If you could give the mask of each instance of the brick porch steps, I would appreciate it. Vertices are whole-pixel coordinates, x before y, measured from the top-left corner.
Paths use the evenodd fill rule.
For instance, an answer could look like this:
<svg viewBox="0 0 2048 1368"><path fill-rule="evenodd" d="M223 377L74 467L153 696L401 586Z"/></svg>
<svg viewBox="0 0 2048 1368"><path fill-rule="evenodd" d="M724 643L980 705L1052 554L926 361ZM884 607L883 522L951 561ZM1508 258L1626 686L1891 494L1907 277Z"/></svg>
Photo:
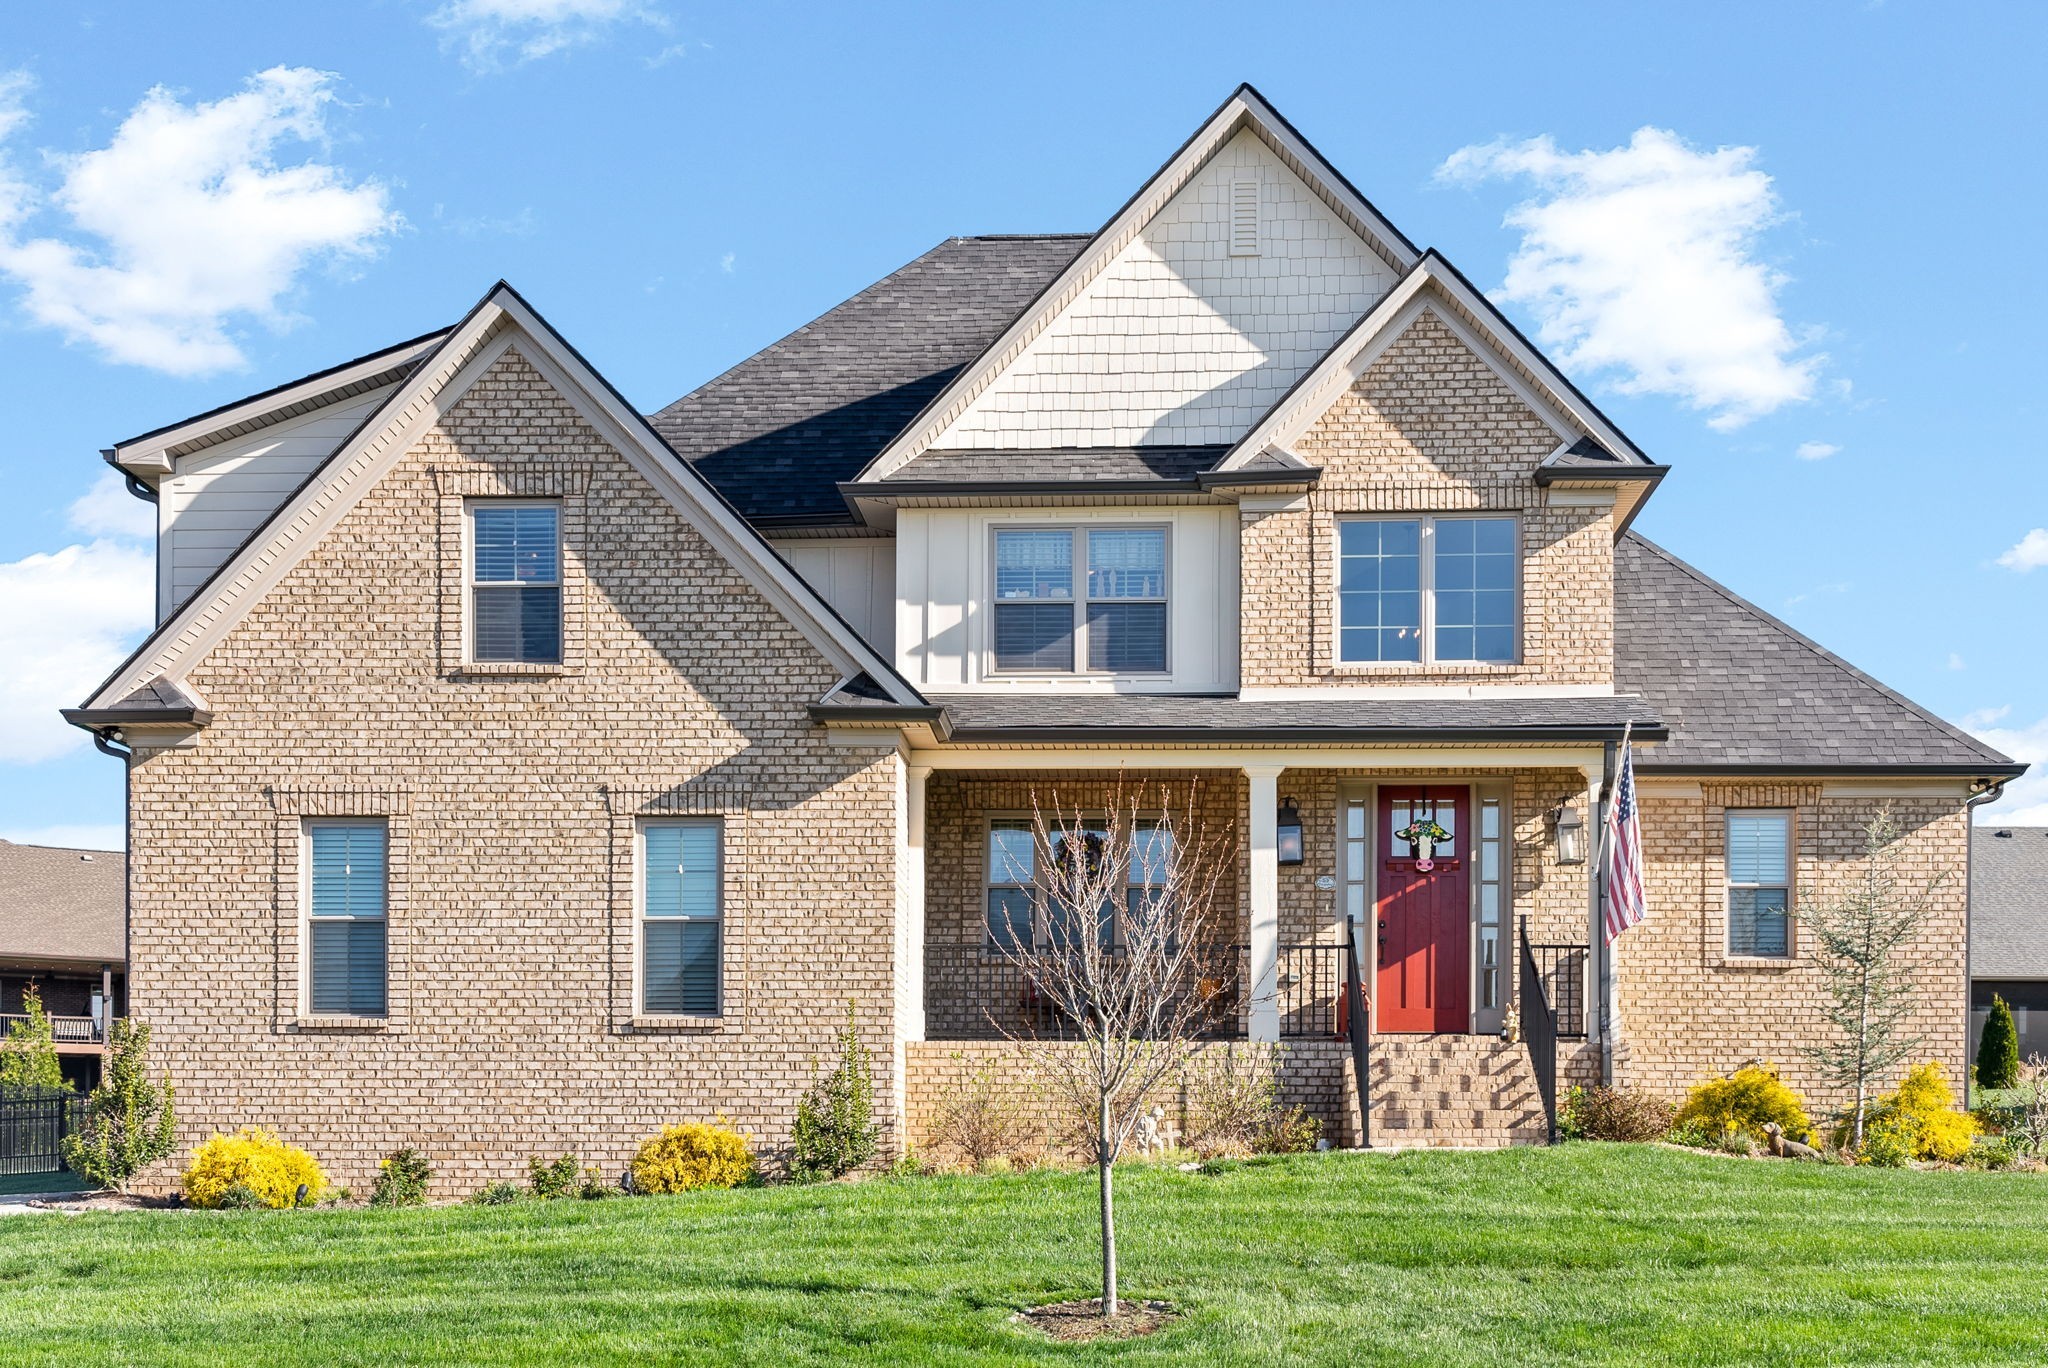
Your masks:
<svg viewBox="0 0 2048 1368"><path fill-rule="evenodd" d="M1527 1047L1491 1036L1451 1035L1381 1035L1372 1040L1371 1064L1372 1138L1376 1145L1411 1146L1496 1146L1544 1143L1546 1124ZM1355 1100L1349 1099L1354 1109L1345 1129L1355 1129Z"/></svg>

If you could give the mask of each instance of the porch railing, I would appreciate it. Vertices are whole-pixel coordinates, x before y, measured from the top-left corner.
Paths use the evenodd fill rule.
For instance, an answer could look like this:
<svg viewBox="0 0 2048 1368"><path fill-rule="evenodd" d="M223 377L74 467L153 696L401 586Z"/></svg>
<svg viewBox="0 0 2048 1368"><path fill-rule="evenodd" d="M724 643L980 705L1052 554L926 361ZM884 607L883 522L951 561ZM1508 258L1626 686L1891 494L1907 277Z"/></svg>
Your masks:
<svg viewBox="0 0 2048 1368"><path fill-rule="evenodd" d="M59 1172L63 1169L62 1140L79 1127L86 1098L69 1090L0 1088L0 1175L24 1175Z"/></svg>
<svg viewBox="0 0 2048 1368"><path fill-rule="evenodd" d="M1524 962L1524 979L1539 981L1556 1020L1556 1035L1563 1039L1583 1039L1586 1035L1586 974L1588 953L1586 944L1527 944L1524 925L1525 944L1534 965Z"/></svg>
<svg viewBox="0 0 2048 1368"><path fill-rule="evenodd" d="M1551 1008L1533 945L1528 941L1527 925L1525 920L1520 927L1520 968L1519 1017L1522 1037L1528 1048L1539 1094L1545 1112L1547 1144L1557 1142L1556 1048L1558 1033L1558 1016Z"/></svg>
<svg viewBox="0 0 2048 1368"><path fill-rule="evenodd" d="M1065 1038L1073 1027L1045 997L1025 969L986 944L927 945L925 953L926 1037L933 1040L988 1040L1012 1038ZM1345 947L1341 944L1298 944L1279 946L1276 994L1281 1038L1334 1038L1340 1034L1339 999L1343 991ZM1192 990L1199 995L1203 1038L1240 1039L1247 1037L1251 1004L1249 950L1246 945L1202 945L1196 950Z"/></svg>
<svg viewBox="0 0 2048 1368"><path fill-rule="evenodd" d="M48 1016L53 1042L61 1044L84 1043L98 1043L102 1041L102 1034L98 1020L90 1016ZM14 1023L26 1023L30 1020L25 1014L0 1014L0 1037Z"/></svg>

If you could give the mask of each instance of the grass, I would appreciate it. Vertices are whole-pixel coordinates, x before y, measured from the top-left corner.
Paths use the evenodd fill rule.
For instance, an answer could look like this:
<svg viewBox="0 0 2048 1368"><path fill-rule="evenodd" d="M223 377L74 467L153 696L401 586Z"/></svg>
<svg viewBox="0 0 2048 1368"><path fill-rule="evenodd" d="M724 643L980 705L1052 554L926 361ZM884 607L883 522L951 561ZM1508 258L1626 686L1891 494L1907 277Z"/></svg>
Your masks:
<svg viewBox="0 0 2048 1368"><path fill-rule="evenodd" d="M2048 1357L2040 1271L2048 1265L2048 1177L2036 1174L1882 1171L1747 1161L1647 1147L1576 1144L1554 1150L1309 1156L1242 1163L1212 1175L1133 1167L1120 1178L1125 1294L1169 1298L1186 1314L1150 1340L1056 1345L1014 1329L1010 1314L1033 1304L1093 1294L1092 1177L1073 1174L943 1178L490 1208L12 1216L0 1228L0 1343L9 1364L660 1363L1123 1363L1708 1364L2035 1363Z"/></svg>

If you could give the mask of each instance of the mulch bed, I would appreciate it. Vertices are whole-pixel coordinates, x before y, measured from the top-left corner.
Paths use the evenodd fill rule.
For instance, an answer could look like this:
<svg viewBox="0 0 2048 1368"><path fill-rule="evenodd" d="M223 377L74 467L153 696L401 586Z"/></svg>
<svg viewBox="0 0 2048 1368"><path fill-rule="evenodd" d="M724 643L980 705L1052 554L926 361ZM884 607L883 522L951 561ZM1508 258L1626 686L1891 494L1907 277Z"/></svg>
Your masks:
<svg viewBox="0 0 2048 1368"><path fill-rule="evenodd" d="M1178 1317L1170 1302L1120 1298L1118 1315L1110 1320L1102 1317L1100 1298L1092 1298L1038 1306L1018 1313L1014 1318L1019 1323L1033 1327L1056 1341L1081 1342L1103 1339L1127 1339L1148 1336Z"/></svg>

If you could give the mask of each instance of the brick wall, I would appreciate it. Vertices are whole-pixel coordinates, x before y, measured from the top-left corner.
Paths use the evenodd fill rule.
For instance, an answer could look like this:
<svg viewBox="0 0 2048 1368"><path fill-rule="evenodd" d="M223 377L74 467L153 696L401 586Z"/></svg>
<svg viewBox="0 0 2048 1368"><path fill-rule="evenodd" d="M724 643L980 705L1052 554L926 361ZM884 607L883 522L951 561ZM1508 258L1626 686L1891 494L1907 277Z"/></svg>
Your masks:
<svg viewBox="0 0 2048 1368"><path fill-rule="evenodd" d="M1606 684L1612 681L1613 623L1611 508L1553 507L1530 475L1561 441L1441 320L1424 312L1294 445L1298 454L1325 472L1301 509L1242 513L1242 681L1247 687L1352 682ZM1519 516L1522 545L1521 660L1511 664L1358 667L1335 660L1335 544L1337 519L1350 513L1512 513Z"/></svg>
<svg viewBox="0 0 2048 1368"><path fill-rule="evenodd" d="M513 351L501 359L192 673L217 716L192 748L156 752L132 766L132 1009L155 1027L153 1054L177 1082L181 1148L215 1129L262 1123L318 1155L336 1180L364 1190L380 1156L409 1143L433 1157L441 1196L522 1174L527 1156L572 1150L616 1173L639 1140L663 1124L725 1116L772 1149L784 1142L795 1101L852 999L875 1057L884 1120L894 1125L900 1085L892 1017L896 761L827 744L802 711L838 673ZM384 815L393 832L389 1022L353 1030L299 1015L296 840L306 814ZM641 813L715 816L725 827L726 1013L719 1022L653 1028L633 1023L632 828ZM563 497L569 645L561 670L465 675L459 656L461 498L489 492ZM153 1188L175 1179L169 1163L148 1176Z"/></svg>

